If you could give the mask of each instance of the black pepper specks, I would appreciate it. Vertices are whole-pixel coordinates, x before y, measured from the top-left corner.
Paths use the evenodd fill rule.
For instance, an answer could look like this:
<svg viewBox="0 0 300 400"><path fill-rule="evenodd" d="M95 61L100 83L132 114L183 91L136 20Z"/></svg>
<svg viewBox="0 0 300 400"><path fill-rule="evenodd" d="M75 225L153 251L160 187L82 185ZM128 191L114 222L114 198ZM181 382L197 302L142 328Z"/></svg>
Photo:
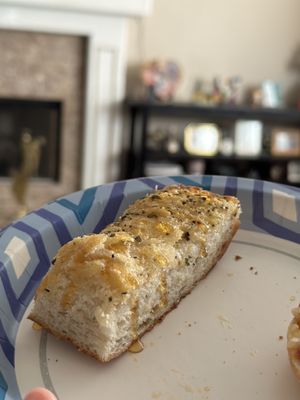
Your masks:
<svg viewBox="0 0 300 400"><path fill-rule="evenodd" d="M149 218L157 218L157 215L155 213L151 213L146 216Z"/></svg>
<svg viewBox="0 0 300 400"><path fill-rule="evenodd" d="M135 238L135 241L139 243L143 240L141 238L138 234Z"/></svg>
<svg viewBox="0 0 300 400"><path fill-rule="evenodd" d="M158 195L154 194L155 195L151 195L150 198L152 200L158 200L162 198Z"/></svg>
<svg viewBox="0 0 300 400"><path fill-rule="evenodd" d="M188 241L190 240L190 234L187 230L187 232L184 232L182 236L182 238Z"/></svg>
<svg viewBox="0 0 300 400"><path fill-rule="evenodd" d="M53 258L51 264L54 265L56 261L56 258Z"/></svg>
<svg viewBox="0 0 300 400"><path fill-rule="evenodd" d="M43 290L49 293L51 291L47 288L46 288Z"/></svg>
<svg viewBox="0 0 300 400"><path fill-rule="evenodd" d="M112 302L112 297L111 296L108 298L109 302Z"/></svg>

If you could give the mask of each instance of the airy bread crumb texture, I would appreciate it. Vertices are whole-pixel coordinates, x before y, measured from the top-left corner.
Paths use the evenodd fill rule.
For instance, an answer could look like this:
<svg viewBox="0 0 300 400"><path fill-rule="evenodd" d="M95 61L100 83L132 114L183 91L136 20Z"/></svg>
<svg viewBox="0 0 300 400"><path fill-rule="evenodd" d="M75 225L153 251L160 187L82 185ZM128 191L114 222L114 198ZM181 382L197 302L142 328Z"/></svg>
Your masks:
<svg viewBox="0 0 300 400"><path fill-rule="evenodd" d="M178 185L155 191L129 206L124 215L104 229L101 233L75 238L60 249L53 264L37 290L34 307L29 318L57 336L70 341L80 350L86 352L100 361L107 362L124 352L133 342L150 329L187 294L209 271L223 254L239 226L240 204L236 197L215 195L198 187Z"/></svg>

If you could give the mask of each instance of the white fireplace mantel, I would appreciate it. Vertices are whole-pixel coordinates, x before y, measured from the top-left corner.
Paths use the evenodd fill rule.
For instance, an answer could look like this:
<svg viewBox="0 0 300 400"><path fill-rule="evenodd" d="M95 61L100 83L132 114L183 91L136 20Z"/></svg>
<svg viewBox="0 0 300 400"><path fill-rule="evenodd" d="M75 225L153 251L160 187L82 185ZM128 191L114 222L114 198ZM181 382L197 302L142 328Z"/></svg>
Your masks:
<svg viewBox="0 0 300 400"><path fill-rule="evenodd" d="M82 188L101 184L115 179L119 176L120 162L120 154L122 150L122 122L121 103L124 97L124 90L126 62L126 51L127 21L130 16L145 16L150 10L151 0L9 0L5 1L0 0L0 29L56 33L77 35L86 37L88 41L84 125L84 140L82 152L83 165L82 170Z"/></svg>
<svg viewBox="0 0 300 400"><path fill-rule="evenodd" d="M106 13L119 15L136 16L144 16L149 14L152 5L151 0L79 0L1 0L0 4L12 6L20 6L34 8L50 9L74 11L97 13Z"/></svg>

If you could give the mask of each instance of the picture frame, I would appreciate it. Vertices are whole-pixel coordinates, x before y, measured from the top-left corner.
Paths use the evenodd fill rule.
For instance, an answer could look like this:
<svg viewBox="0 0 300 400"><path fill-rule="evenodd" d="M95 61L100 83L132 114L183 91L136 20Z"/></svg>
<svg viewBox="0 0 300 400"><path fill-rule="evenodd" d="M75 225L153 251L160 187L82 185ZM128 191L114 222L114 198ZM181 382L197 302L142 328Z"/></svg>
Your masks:
<svg viewBox="0 0 300 400"><path fill-rule="evenodd" d="M300 156L300 129L296 128L288 127L274 127L271 131L271 154L274 156Z"/></svg>
<svg viewBox="0 0 300 400"><path fill-rule="evenodd" d="M288 182L295 184L299 184L300 182L300 162L298 161L289 161L287 165L287 178Z"/></svg>
<svg viewBox="0 0 300 400"><path fill-rule="evenodd" d="M263 125L261 121L255 120L237 120L235 124L234 133L234 151L237 156L253 156L253 157L257 156L261 153L262 149Z"/></svg>
<svg viewBox="0 0 300 400"><path fill-rule="evenodd" d="M189 123L184 130L184 148L186 152L192 155L205 156L213 156L217 154L219 150L221 135L220 130L216 124L210 123Z"/></svg>

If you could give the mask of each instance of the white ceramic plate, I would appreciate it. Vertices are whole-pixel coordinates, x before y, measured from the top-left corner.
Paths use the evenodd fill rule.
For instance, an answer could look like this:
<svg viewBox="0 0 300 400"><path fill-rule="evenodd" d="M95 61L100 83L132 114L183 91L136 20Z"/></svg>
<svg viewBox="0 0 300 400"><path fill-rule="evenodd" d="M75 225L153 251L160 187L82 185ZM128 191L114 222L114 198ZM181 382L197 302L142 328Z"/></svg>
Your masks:
<svg viewBox="0 0 300 400"><path fill-rule="evenodd" d="M94 399L99 398L109 400L120 398L125 400L156 399L164 400L203 399L214 400L299 399L300 387L289 366L286 348L286 330L291 317L290 309L298 304L300 297L300 198L298 189L266 182L224 177L180 177L145 178L105 185L69 195L43 207L3 231L0 240L1 255L0 260L0 347L0 399L21 399L27 391L36 386L45 386L54 392L60 400ZM97 231L118 216L128 204L156 187L179 182L203 186L216 192L237 195L241 200L243 211L241 228L224 257L205 279L161 323L143 337L144 350L137 354L127 353L105 366L75 350L72 346L40 331L33 330L31 322L26 319L35 289L60 245L77 235Z"/></svg>

